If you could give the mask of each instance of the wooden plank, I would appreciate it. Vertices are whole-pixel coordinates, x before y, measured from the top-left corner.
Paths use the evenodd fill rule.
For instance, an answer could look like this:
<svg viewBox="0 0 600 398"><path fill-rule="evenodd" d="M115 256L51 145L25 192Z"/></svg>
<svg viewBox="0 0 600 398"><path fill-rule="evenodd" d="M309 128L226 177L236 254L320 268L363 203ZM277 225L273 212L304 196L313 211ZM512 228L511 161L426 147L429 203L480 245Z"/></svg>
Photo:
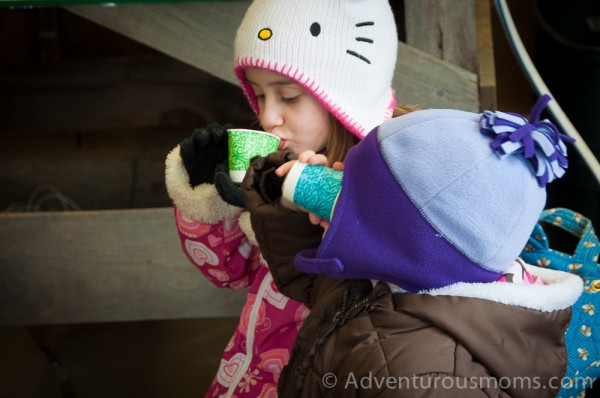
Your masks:
<svg viewBox="0 0 600 398"><path fill-rule="evenodd" d="M53 190L57 189L82 209L122 208L130 206L133 187L137 170L134 160L141 155L132 151L116 150L89 151L75 150L57 150L50 145L48 152L37 150L9 152L5 150L0 151L0 207L3 211L8 208L22 210L26 207L33 207L34 203L46 210L63 210L62 204Z"/></svg>
<svg viewBox="0 0 600 398"><path fill-rule="evenodd" d="M121 5L113 8L90 6L71 6L66 8L72 12L147 45L231 83L238 84L232 72L233 44L236 30L250 1L228 1L209 3L137 4ZM394 83L400 102L406 104L418 104L425 108L452 108L477 111L479 107L477 81L476 76L473 72L458 68L450 63L400 43L398 53L398 61ZM466 38L474 42L474 35ZM425 20L422 15L419 21Z"/></svg>
<svg viewBox="0 0 600 398"><path fill-rule="evenodd" d="M0 214L0 309L0 325L26 325L212 317L239 316L246 292L214 288L187 259L181 250L171 208L133 210Z"/></svg>
<svg viewBox="0 0 600 398"><path fill-rule="evenodd" d="M490 0L476 0L477 43L477 55L479 84L480 110L497 110L496 78L495 63L493 39Z"/></svg>
<svg viewBox="0 0 600 398"><path fill-rule="evenodd" d="M477 76L459 67L446 62L442 62L433 56L413 48L399 41L398 59L396 65L396 72L393 82L398 102L402 104L417 105L423 109L430 108L443 108L456 109L477 112L479 107ZM410 69L415 73L409 74L403 73Z"/></svg>
<svg viewBox="0 0 600 398"><path fill-rule="evenodd" d="M41 132L75 130L79 131L156 126L171 126L184 123L193 127L203 126L212 121L229 122L238 124L243 120L247 122L253 121L255 117L246 101L241 89L163 54L158 53L152 55L66 61L41 68L8 68L0 74L0 86L3 94L0 98L0 108L4 111L0 120L0 133ZM239 104L242 106L226 106L222 104Z"/></svg>
<svg viewBox="0 0 600 398"><path fill-rule="evenodd" d="M493 42L492 38L490 0L465 0L457 7L456 2L451 0L405 0L406 24L406 43L412 46L474 73L478 75L478 89L480 105L480 110L489 109L496 109L496 89Z"/></svg>
<svg viewBox="0 0 600 398"><path fill-rule="evenodd" d="M35 148L16 150L0 150L0 209L12 211L26 211L55 210L62 211L65 201L72 203L68 208L87 210L164 207L172 205L166 190L164 179L164 165L166 154L179 142L189 135L190 128L185 133L171 136L172 143L167 141L161 146L153 146L141 136L139 143L143 143L143 147L121 147L116 138L115 145L91 149L87 148L59 148L53 143L49 143L46 151ZM139 137L139 133L150 130L145 129L140 131L130 131L131 135ZM48 139L40 140L39 144L49 141L56 136L52 135ZM165 130L163 134L168 135L171 131ZM34 135L29 139L35 139L38 135ZM61 194L69 200L61 199ZM103 141L99 141L96 145L101 145ZM148 141L152 138L148 133Z"/></svg>
<svg viewBox="0 0 600 398"><path fill-rule="evenodd" d="M460 7L455 0L405 0L406 43L414 47L474 73L478 73L477 62L476 21L475 0L460 0Z"/></svg>
<svg viewBox="0 0 600 398"><path fill-rule="evenodd" d="M238 84L231 67L232 63L233 44L236 30L250 1L228 1L226 2L156 4L125 4L115 7L83 6L69 6L65 8L70 11L149 46L233 84Z"/></svg>

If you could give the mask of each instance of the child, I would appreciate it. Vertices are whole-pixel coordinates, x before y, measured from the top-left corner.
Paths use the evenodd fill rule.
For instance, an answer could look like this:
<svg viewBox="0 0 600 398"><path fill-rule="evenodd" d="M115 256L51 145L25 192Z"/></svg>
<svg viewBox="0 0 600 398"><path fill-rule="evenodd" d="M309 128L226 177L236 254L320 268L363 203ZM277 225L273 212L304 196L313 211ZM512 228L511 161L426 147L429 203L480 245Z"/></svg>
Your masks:
<svg viewBox="0 0 600 398"><path fill-rule="evenodd" d="M393 15L387 0L319 0L301 1L255 0L249 8L238 30L235 43L235 71L263 129L281 137L280 160L286 160L308 149L326 154L333 161L341 161L350 147L394 113L396 102L391 85L397 49L397 35ZM309 311L305 305L284 295L276 286L267 266L293 268L292 258L298 251L318 245L323 229L311 225L304 214L292 212L270 202L264 202L261 210L253 214L256 223L261 223L261 234L282 238L277 245L257 247L248 214L242 210L241 192L228 179L222 165L226 160L227 137L225 127L214 124L198 131L169 154L166 161L166 180L168 191L175 204L175 214L183 251L212 283L220 287L239 288L250 287L237 330L226 348L217 374L206 396L275 396L281 370L288 360L296 334ZM271 167L262 162L265 174Z"/></svg>
<svg viewBox="0 0 600 398"><path fill-rule="evenodd" d="M570 317L570 308L582 291L581 279L571 274L529 266L518 258L546 202L545 184L562 175L566 162L565 138L548 121L536 122L546 98L532 111L532 122L512 114L486 112L482 115L452 110L421 110L386 122L350 150L345 163L342 189L329 227L319 247L300 252L294 259L297 269L307 274L296 275L294 288L309 292L307 302L312 308L298 335L290 361L280 377L280 396L327 397L441 396L446 397L532 397L553 396L559 390L566 367L567 354L563 336Z"/></svg>

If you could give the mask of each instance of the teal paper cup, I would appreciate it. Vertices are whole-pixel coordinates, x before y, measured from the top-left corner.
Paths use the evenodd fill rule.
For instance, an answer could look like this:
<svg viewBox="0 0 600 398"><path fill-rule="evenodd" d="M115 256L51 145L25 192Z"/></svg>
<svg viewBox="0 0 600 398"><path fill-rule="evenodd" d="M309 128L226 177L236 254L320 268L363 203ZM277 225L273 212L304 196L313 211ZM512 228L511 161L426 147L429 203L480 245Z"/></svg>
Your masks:
<svg viewBox="0 0 600 398"><path fill-rule="evenodd" d="M283 199L292 203L302 209L316 214L324 220L330 221L341 189L343 177L343 171L336 170L323 166L304 163L297 161L290 170L285 179L283 185Z"/></svg>
<svg viewBox="0 0 600 398"><path fill-rule="evenodd" d="M228 130L228 165L230 177L234 183L241 183L250 165L250 160L254 157L258 156L262 157L276 151L280 143L280 138L272 134L263 131L233 128Z"/></svg>

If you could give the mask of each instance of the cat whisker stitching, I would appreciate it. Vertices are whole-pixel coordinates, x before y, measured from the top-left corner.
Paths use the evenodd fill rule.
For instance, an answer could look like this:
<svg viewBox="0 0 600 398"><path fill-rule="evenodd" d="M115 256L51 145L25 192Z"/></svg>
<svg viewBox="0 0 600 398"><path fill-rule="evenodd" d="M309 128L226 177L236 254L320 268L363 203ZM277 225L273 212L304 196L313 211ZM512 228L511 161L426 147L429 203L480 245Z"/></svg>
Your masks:
<svg viewBox="0 0 600 398"><path fill-rule="evenodd" d="M356 57L369 64L371 63L370 60L354 51L350 50L346 50L347 53ZM361 27L374 26L375 23L372 21L363 21L365 22L360 22L354 25L357 27ZM373 40L365 37L356 37L355 40L361 42L370 43L368 44L373 44Z"/></svg>
<svg viewBox="0 0 600 398"><path fill-rule="evenodd" d="M369 64L371 63L369 59L368 59L362 55L355 52L351 50L346 50L347 53L358 58L363 61Z"/></svg>

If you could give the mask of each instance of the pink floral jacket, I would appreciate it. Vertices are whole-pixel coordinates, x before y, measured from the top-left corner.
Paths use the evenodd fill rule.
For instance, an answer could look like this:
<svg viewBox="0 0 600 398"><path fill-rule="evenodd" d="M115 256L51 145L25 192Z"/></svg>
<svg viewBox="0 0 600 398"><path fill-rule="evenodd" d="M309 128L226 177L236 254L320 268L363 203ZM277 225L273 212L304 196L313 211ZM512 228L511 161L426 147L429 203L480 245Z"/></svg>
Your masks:
<svg viewBox="0 0 600 398"><path fill-rule="evenodd" d="M283 367L287 364L297 333L310 310L304 304L288 298L279 292L255 242L247 212L223 202L212 184L203 184L191 189L177 146L166 158L166 181L168 192L175 205L175 218L183 251L191 262L217 287L228 288L249 288L238 326L225 349L217 374L205 397L276 397L278 380Z"/></svg>

